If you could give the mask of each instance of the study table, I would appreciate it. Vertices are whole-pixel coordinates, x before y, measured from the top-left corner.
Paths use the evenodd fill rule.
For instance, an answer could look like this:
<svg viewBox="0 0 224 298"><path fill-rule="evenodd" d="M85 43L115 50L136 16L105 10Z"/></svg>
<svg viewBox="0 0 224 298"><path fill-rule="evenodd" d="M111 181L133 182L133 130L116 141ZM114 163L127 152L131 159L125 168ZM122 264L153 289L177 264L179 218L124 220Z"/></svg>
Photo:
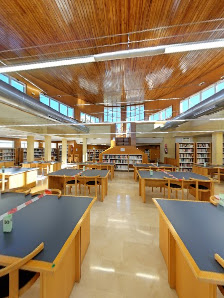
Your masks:
<svg viewBox="0 0 224 298"><path fill-rule="evenodd" d="M44 242L44 249L35 258L24 265L22 269L40 273L40 297L44 298L55 297L53 298L69 297L75 282L79 282L81 275L81 264L83 260L90 242L90 211L92 206L96 199L91 197L62 196L58 199L57 195L46 195L13 214L13 228L11 233L3 233L2 220L0 224L0 266L6 266L25 256L38 246L42 242ZM32 195L25 196L23 193L5 193L1 195L0 204L0 215L30 200Z"/></svg>
<svg viewBox="0 0 224 298"><path fill-rule="evenodd" d="M48 170L47 171L47 175L49 172L53 172L61 169L61 162L53 161L34 161L30 162L23 162L22 165L23 168L35 168L37 167L43 170L44 169Z"/></svg>
<svg viewBox="0 0 224 298"><path fill-rule="evenodd" d="M176 289L179 298L216 298L216 285L224 285L224 269L214 258L214 254L217 253L224 259L224 231L222 227L224 220L224 207L218 208L207 202L184 201L160 199L152 199L159 211L159 243L161 251L168 269L168 280L170 287Z"/></svg>
<svg viewBox="0 0 224 298"><path fill-rule="evenodd" d="M91 169L97 169L101 170L105 169L110 171L111 173L111 181L114 177L114 172L115 164L113 163L108 163L96 162L98 163L94 162L79 162L81 163L76 163L78 169L83 169L84 166Z"/></svg>
<svg viewBox="0 0 224 298"><path fill-rule="evenodd" d="M5 168L4 170L4 174L3 176L2 169L0 169L0 179L2 179L4 184L4 179L7 180L7 181L6 185L8 189L16 188L25 186L30 187L35 187L36 185L37 176L38 168L27 168L14 167L10 168Z"/></svg>
<svg viewBox="0 0 224 298"><path fill-rule="evenodd" d="M138 170L139 182L139 195L141 196L144 203L146 202L145 188L146 186L153 187L160 187L162 188L167 187L168 191L168 198L170 198L171 192L171 184L176 184L180 185L182 193L182 200L184 195L184 188L188 189L192 195L196 197L196 200L205 200L209 201L210 196L214 194L214 180L213 180L206 176L201 175L191 172L177 172L155 171L152 172L153 175L150 175L150 171L144 170ZM209 190L205 192L200 192L199 183L201 187L202 186ZM194 184L195 188L191 187L192 184Z"/></svg>
<svg viewBox="0 0 224 298"><path fill-rule="evenodd" d="M108 184L108 180L109 170L86 170L84 171L80 169L61 169L61 170L48 174L48 187L52 189L57 189L64 190L64 194L65 192L65 187L67 182L71 180L74 180L76 175L79 175L79 180L83 185L85 177L92 177L99 176L97 179L100 183L102 187L101 192L101 201L104 201L104 199L107 194Z"/></svg>
<svg viewBox="0 0 224 298"><path fill-rule="evenodd" d="M193 172L204 175L210 175L212 177L214 174L218 176L219 183L222 180L224 180L224 165L205 165L207 166L195 164L193 166Z"/></svg>
<svg viewBox="0 0 224 298"><path fill-rule="evenodd" d="M134 178L136 182L137 180L137 173L139 169L150 169L154 170L159 169L163 169L171 171L175 171L176 169L176 167L172 165L168 164L158 164L158 165L155 163L150 163L146 164L148 163L142 164L138 163L133 165L134 171Z"/></svg>

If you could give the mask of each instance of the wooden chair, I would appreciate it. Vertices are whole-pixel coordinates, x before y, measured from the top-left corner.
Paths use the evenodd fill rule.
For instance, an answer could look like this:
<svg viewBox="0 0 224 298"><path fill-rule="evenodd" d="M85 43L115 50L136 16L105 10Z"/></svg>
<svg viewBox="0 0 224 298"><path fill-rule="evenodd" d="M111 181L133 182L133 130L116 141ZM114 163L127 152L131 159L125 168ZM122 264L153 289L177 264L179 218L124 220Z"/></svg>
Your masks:
<svg viewBox="0 0 224 298"><path fill-rule="evenodd" d="M55 195L54 194L58 195L58 198L60 198L62 194L61 195L61 190L57 189L50 189L49 192L50 192L49 194ZM44 190L37 191L33 193L30 194L33 196L35 195L48 194L47 192L48 192L48 189L44 189Z"/></svg>
<svg viewBox="0 0 224 298"><path fill-rule="evenodd" d="M95 188L95 195L97 198L97 187L99 184L99 194L100 192L100 181L97 179L101 176L99 175L97 176L83 176L84 180L84 195L86 195L86 187L88 187L89 191L89 195L90 193L90 187L94 186Z"/></svg>
<svg viewBox="0 0 224 298"><path fill-rule="evenodd" d="M77 195L77 185L79 185L79 192L81 195L81 182L79 178L77 177L81 177L77 175L76 174L75 179L70 180L66 182L66 189L68 185L69 189L69 194L72 194L72 187L75 186L75 195Z"/></svg>
<svg viewBox="0 0 224 298"><path fill-rule="evenodd" d="M24 294L34 283L38 278L41 275L38 273L25 270L23 270L19 269L34 257L40 252L42 251L44 247L44 243L41 243L40 245L29 254L27 255L23 258L18 260L6 267L0 267L0 286L1 284L0 291L0 298L7 297L11 297L15 298L20 296Z"/></svg>
<svg viewBox="0 0 224 298"><path fill-rule="evenodd" d="M176 199L178 199L178 191L183 191L183 187L182 186L183 182L182 181L180 186L180 183L174 183L172 178L172 182L171 183L171 179L167 178L165 178L169 181L166 184L165 182L164 193L164 198L165 196L165 190L166 188L171 190L171 194L173 190L175 191L176 195Z"/></svg>
<svg viewBox="0 0 224 298"><path fill-rule="evenodd" d="M23 193L25 194L25 196L29 194L30 194L31 190L31 188L27 187L17 187L19 188L8 189L4 189L6 190L2 191L2 193L8 192Z"/></svg>
<svg viewBox="0 0 224 298"><path fill-rule="evenodd" d="M195 189L196 195L196 200L199 200L201 196L201 192L202 193L210 192L211 190L208 186L204 185L205 181L203 180L192 179L192 183L193 182L195 183L190 184L190 188L193 189Z"/></svg>

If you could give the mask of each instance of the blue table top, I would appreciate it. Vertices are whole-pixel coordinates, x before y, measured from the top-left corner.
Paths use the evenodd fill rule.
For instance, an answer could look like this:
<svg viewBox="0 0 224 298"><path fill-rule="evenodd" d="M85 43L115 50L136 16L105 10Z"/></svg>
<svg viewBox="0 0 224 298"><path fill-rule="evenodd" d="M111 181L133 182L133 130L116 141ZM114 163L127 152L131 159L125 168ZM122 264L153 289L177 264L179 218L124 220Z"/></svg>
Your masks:
<svg viewBox="0 0 224 298"><path fill-rule="evenodd" d="M107 170L86 170L84 171L80 169L62 169L54 172L52 172L47 176L67 176L72 177L79 174L82 176L98 176L98 175L103 178L103 177L107 177L105 176L110 172Z"/></svg>
<svg viewBox="0 0 224 298"><path fill-rule="evenodd" d="M114 166L115 164L114 163L110 163L96 162L81 162L76 164L85 166L92 165L103 165L108 166L106 165Z"/></svg>
<svg viewBox="0 0 224 298"><path fill-rule="evenodd" d="M88 197L83 197L63 196L59 199L54 195L48 195L13 214L13 229L11 233L3 233L2 220L0 223L0 254L3 255L19 257L23 257L29 253L42 242L44 242L44 250L37 255L34 259L49 262L53 262L64 244L94 198ZM11 202L8 203L9 210L19 205L27 200L23 194L11 193L5 197L11 197ZM7 202L4 202L4 209L6 208ZM2 194L3 200L5 195L6 194ZM0 209L1 207L1 198L0 203ZM0 212L1 214L5 212Z"/></svg>
<svg viewBox="0 0 224 298"><path fill-rule="evenodd" d="M218 264L214 258L214 254L217 253L224 259L224 231L223 227L224 219L224 207L218 208L209 203L199 202L156 199L157 202L160 206L177 233L183 242L185 246L193 258L200 270L219 273L224 273L224 268Z"/></svg>
<svg viewBox="0 0 224 298"><path fill-rule="evenodd" d="M136 167L140 167L151 168L149 167L156 168L165 168L163 167L170 168L175 168L175 166L168 164L158 164L158 167L156 163L143 164L141 163L137 163L132 165Z"/></svg>
<svg viewBox="0 0 224 298"><path fill-rule="evenodd" d="M12 175L22 173L31 171L38 170L38 168L15 168L17 167L13 168L14 167L10 168L5 168L4 171L5 169L5 174L8 175ZM0 174L2 174L2 167L0 170Z"/></svg>
<svg viewBox="0 0 224 298"><path fill-rule="evenodd" d="M150 171L143 170L139 170L141 171L138 171L140 177L144 179L150 178L151 179L162 179L166 177L166 178L177 179L184 179L186 180L195 179L207 181L211 180L208 177L191 172L173 172L153 171L153 175L150 175Z"/></svg>

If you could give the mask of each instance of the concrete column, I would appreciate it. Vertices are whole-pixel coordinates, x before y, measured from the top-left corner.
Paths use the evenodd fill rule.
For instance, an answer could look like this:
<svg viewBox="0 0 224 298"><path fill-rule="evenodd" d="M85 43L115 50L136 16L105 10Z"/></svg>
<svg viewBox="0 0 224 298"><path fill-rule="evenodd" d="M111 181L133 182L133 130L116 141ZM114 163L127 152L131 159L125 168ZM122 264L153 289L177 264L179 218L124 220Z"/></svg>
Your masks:
<svg viewBox="0 0 224 298"><path fill-rule="evenodd" d="M62 141L62 164L66 164L67 162L67 139L63 138Z"/></svg>
<svg viewBox="0 0 224 298"><path fill-rule="evenodd" d="M212 164L218 165L222 165L223 163L223 132L215 132L213 133L212 134Z"/></svg>
<svg viewBox="0 0 224 298"><path fill-rule="evenodd" d="M34 136L27 136L27 161L30 162L34 161Z"/></svg>
<svg viewBox="0 0 224 298"><path fill-rule="evenodd" d="M45 136L45 146L44 157L45 161L50 161L51 159L51 136Z"/></svg>
<svg viewBox="0 0 224 298"><path fill-rule="evenodd" d="M83 162L86 162L87 160L87 138L83 138Z"/></svg>

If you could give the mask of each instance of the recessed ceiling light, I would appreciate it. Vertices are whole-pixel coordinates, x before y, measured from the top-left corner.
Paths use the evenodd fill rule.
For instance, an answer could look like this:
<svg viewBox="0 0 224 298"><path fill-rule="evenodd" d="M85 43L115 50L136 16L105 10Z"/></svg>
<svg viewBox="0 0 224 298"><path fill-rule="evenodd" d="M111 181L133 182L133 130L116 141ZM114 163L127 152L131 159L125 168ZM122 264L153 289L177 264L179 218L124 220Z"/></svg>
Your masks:
<svg viewBox="0 0 224 298"><path fill-rule="evenodd" d="M61 95L57 95L57 97L61 97Z"/></svg>
<svg viewBox="0 0 224 298"><path fill-rule="evenodd" d="M223 80L224 80L224 76L221 76L220 79Z"/></svg>
<svg viewBox="0 0 224 298"><path fill-rule="evenodd" d="M202 82L197 85L201 86L205 84L205 83L206 82Z"/></svg>

